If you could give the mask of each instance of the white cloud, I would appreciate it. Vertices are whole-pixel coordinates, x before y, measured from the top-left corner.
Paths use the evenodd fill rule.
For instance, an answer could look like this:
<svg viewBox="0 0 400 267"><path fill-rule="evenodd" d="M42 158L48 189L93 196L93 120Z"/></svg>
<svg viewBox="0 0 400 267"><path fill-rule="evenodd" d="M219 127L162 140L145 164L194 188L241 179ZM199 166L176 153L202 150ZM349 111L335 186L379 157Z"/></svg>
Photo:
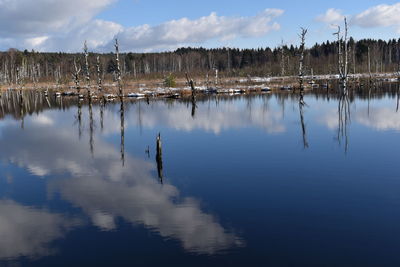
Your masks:
<svg viewBox="0 0 400 267"><path fill-rule="evenodd" d="M392 5L384 4L379 5L371 7L365 10L360 13L351 15L352 16L346 15L349 19L349 25L365 28L388 27L394 27L400 34L400 2ZM342 24L345 16L342 10L333 8L329 8L325 13L320 15L316 17L316 21L324 23L331 25Z"/></svg>
<svg viewBox="0 0 400 267"><path fill-rule="evenodd" d="M0 43L0 47L6 48L13 47L24 49L34 49L40 51L64 51L69 52L81 50L83 43L86 39L91 50L112 51L114 37L119 36L122 51L147 51L168 50L187 45L200 44L216 39L222 42L240 37L245 38L258 37L280 29L280 25L274 20L283 14L284 10L276 9L266 9L254 16L245 17L235 16L228 17L220 16L213 12L209 15L195 19L182 18L165 22L159 25L151 26L146 24L125 28L121 25L111 21L95 20L94 16L100 11L108 6L116 0L83 1L77 0L63 0L57 1L39 0L35 1L23 0L0 0Z"/></svg>
<svg viewBox="0 0 400 267"><path fill-rule="evenodd" d="M361 27L369 28L376 27L381 27L396 26L400 31L400 2L395 4L391 5L384 4L372 7L357 15L356 15L352 21L352 23Z"/></svg>
<svg viewBox="0 0 400 267"><path fill-rule="evenodd" d="M117 0L88 0L84 1L76 0L59 0L55 1L43 0L0 0L0 48L5 49L12 47L23 49L34 49L40 51L80 51L85 38L90 39L89 44L95 47L100 45L104 45L104 37L107 42L119 31L119 25L115 23L93 20L94 16L101 11Z"/></svg>
<svg viewBox="0 0 400 267"><path fill-rule="evenodd" d="M83 26L70 31L65 34L54 35L49 38L44 42L32 48L36 50L45 51L65 51L69 52L76 51L81 51L84 43L86 41L90 49L94 49L105 46L113 41L115 37L119 32L123 30L122 26L116 23L108 21L98 20L92 20Z"/></svg>
<svg viewBox="0 0 400 267"><path fill-rule="evenodd" d="M317 16L316 21L322 22L330 25L342 23L345 16L343 15L341 10L333 8L331 8L327 10L326 13L321 15Z"/></svg>
<svg viewBox="0 0 400 267"><path fill-rule="evenodd" d="M0 0L0 34L10 37L17 36L27 38L34 38L54 32L60 32L83 25L92 19L94 15L115 1L116 0L59 0L55 1L43 0Z"/></svg>
<svg viewBox="0 0 400 267"><path fill-rule="evenodd" d="M48 40L49 37L47 36L41 36L39 37L29 38L25 40L27 46L32 47L37 47L43 45L46 40Z"/></svg>
<svg viewBox="0 0 400 267"><path fill-rule="evenodd" d="M187 18L182 18L178 20L172 20L156 26L151 26L147 24L135 27L127 28L118 35L123 50L154 50L173 47L177 47L188 44L200 44L212 39L227 40L239 37L259 37L264 35L271 31L275 31L280 29L280 25L272 20L282 15L285 11L278 9L266 9L257 15L250 17L229 17L219 16L213 12L209 16L205 16L195 20L191 20Z"/></svg>

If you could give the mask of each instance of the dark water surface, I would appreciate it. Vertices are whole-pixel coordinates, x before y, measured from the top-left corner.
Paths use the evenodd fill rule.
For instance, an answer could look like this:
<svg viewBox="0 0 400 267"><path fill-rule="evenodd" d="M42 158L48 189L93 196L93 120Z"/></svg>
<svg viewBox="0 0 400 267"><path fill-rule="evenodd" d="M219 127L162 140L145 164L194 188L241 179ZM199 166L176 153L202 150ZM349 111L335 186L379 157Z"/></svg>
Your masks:
<svg viewBox="0 0 400 267"><path fill-rule="evenodd" d="M341 102L337 96L311 93L305 96L306 107L299 107L298 95L288 94L220 97L212 96L198 100L194 111L190 102L183 100L142 100L126 102L122 107L125 113L121 116L121 103L93 104L83 103L78 106L76 99L51 99L48 104L42 96L33 95L23 103L2 99L0 127L0 265L75 266L79 265L172 266L309 266L313 265L400 266L400 113L396 112L397 98L396 93L377 93L373 91L370 96L351 93L349 98ZM156 154L156 138L161 133L162 155Z"/></svg>

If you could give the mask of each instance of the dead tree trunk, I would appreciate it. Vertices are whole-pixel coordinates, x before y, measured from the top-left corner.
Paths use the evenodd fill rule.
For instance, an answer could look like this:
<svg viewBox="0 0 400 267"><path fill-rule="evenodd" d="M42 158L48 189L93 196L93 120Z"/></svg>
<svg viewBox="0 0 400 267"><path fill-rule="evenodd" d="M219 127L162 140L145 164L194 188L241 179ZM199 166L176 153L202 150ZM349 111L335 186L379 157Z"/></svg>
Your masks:
<svg viewBox="0 0 400 267"><path fill-rule="evenodd" d="M97 76L98 90L98 91L102 91L102 80L101 71L100 64L100 60L99 56L97 56L96 61Z"/></svg>
<svg viewBox="0 0 400 267"><path fill-rule="evenodd" d="M285 76L285 50L283 42L283 41L282 39L281 50L281 75L282 77Z"/></svg>
<svg viewBox="0 0 400 267"><path fill-rule="evenodd" d="M341 29L339 25L338 28L338 32L337 32L333 34L337 36L338 48L338 63L339 77L342 84L345 89L347 87L348 75L349 70L348 69L348 27L347 20L348 19L344 18L345 29L344 33L344 37L342 37L341 33ZM344 56L342 50L342 46L344 51Z"/></svg>
<svg viewBox="0 0 400 267"><path fill-rule="evenodd" d="M345 53L344 58L345 56L344 62L344 66L343 75L342 79L344 87L348 86L347 85L348 75L349 71L348 66L348 48L349 50L348 43L348 28L347 19L345 16L344 21L345 26L344 41L344 49Z"/></svg>
<svg viewBox="0 0 400 267"><path fill-rule="evenodd" d="M371 58L370 51L370 47L368 47L368 54L367 52L368 60L368 64L369 80L370 85L372 83L372 79L371 64Z"/></svg>
<svg viewBox="0 0 400 267"><path fill-rule="evenodd" d="M90 74L89 63L88 59L89 55L88 50L87 43L85 40L83 51L84 49L85 63L85 75L87 88L88 98L91 99L91 95L90 80Z"/></svg>
<svg viewBox="0 0 400 267"><path fill-rule="evenodd" d="M219 80L218 74L218 70L216 67L215 72L215 87L219 86L218 85L218 78Z"/></svg>
<svg viewBox="0 0 400 267"><path fill-rule="evenodd" d="M117 82L118 84L119 96L121 99L122 101L123 96L123 92L121 76L120 62L119 53L119 48L118 39L115 40L116 59L116 68L117 66L116 72Z"/></svg>
<svg viewBox="0 0 400 267"><path fill-rule="evenodd" d="M191 114L193 118L195 116L196 106L197 108L196 101L196 90L195 88L193 79L189 78L188 74L186 72L186 77L188 85L191 87L191 95L192 109L192 113Z"/></svg>
<svg viewBox="0 0 400 267"><path fill-rule="evenodd" d="M303 92L304 90L304 55L305 41L305 37L307 33L307 29L303 28L301 28L301 32L299 36L301 41L300 50L299 70L299 81L300 91Z"/></svg>
<svg viewBox="0 0 400 267"><path fill-rule="evenodd" d="M75 87L77 91L77 92L79 96L80 90L80 84L79 75L81 71L81 67L78 67L76 63L76 59L74 57L74 70L73 77L75 85Z"/></svg>

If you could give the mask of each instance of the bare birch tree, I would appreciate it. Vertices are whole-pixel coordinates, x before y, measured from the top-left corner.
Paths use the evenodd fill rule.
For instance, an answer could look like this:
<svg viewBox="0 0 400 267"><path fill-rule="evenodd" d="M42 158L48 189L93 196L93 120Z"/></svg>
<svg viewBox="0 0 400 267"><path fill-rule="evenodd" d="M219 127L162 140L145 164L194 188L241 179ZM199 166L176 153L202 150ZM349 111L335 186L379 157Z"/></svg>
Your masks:
<svg viewBox="0 0 400 267"><path fill-rule="evenodd" d="M102 91L102 80L100 62L100 58L98 55L96 58L96 62L97 76L98 90L101 91Z"/></svg>
<svg viewBox="0 0 400 267"><path fill-rule="evenodd" d="M123 95L123 91L121 77L120 61L119 50L119 46L118 39L115 39L115 43L116 59L116 77L118 85L119 95L122 100Z"/></svg>
<svg viewBox="0 0 400 267"><path fill-rule="evenodd" d="M75 57L73 62L74 64L74 68L73 79L75 84L75 88L76 88L78 95L80 92L80 84L79 75L81 71L81 67L78 67L76 61Z"/></svg>
<svg viewBox="0 0 400 267"><path fill-rule="evenodd" d="M85 76L87 89L89 100L91 97L90 80L90 75L89 62L88 57L89 59L89 54L87 45L87 41L85 41L84 44L84 49L83 47L85 59Z"/></svg>

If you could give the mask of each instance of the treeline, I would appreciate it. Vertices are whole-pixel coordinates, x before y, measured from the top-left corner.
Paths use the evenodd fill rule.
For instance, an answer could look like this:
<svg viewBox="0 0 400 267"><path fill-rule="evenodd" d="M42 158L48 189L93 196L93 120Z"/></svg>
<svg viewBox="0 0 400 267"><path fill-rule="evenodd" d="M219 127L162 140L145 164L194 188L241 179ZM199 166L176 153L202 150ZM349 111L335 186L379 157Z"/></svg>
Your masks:
<svg viewBox="0 0 400 267"><path fill-rule="evenodd" d="M273 49L269 48L249 49L219 48L215 49L195 48L180 48L173 52L153 53L121 53L121 71L124 79L161 78L170 73L179 77L188 72L195 76L205 77L207 72L211 77L216 68L222 77L271 76L289 76L298 75L298 63L299 47L284 45ZM68 53L43 53L32 51L19 51L15 49L10 49L5 52L0 52L0 84L17 84L47 82L62 84L71 82L75 59L79 65L84 65L84 55L79 53L72 54ZM356 41L351 38L348 43L350 52L349 59L350 73L366 73L370 71L376 73L399 71L400 53L400 40L393 39L388 41L367 39ZM305 51L305 61L306 74L333 74L337 74L338 64L338 43L328 41L321 44L316 44ZM116 68L115 57L114 53L96 54L91 53L89 58L90 62L90 73L96 80L96 57L99 56L102 79L113 81Z"/></svg>

